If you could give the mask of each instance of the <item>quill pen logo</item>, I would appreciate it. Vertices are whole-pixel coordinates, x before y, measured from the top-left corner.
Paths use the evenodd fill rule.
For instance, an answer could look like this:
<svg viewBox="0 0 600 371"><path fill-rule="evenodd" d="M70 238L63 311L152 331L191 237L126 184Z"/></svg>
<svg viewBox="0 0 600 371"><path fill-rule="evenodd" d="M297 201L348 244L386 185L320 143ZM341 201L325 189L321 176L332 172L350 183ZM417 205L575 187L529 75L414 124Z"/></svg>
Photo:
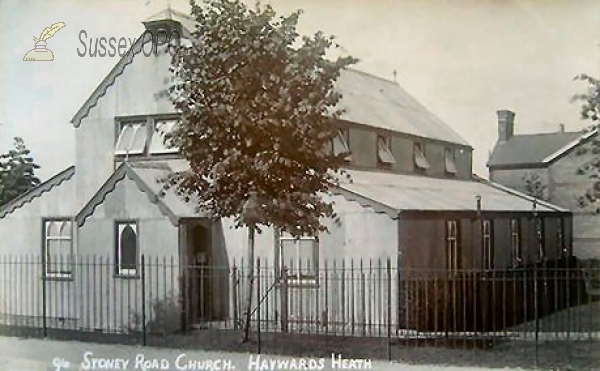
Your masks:
<svg viewBox="0 0 600 371"><path fill-rule="evenodd" d="M57 22L48 27L43 30L39 38L33 37L34 41L36 41L34 49L27 52L23 58L23 61L53 61L54 57L52 51L46 48L47 42L45 41L53 36L57 31L66 26L65 22Z"/></svg>

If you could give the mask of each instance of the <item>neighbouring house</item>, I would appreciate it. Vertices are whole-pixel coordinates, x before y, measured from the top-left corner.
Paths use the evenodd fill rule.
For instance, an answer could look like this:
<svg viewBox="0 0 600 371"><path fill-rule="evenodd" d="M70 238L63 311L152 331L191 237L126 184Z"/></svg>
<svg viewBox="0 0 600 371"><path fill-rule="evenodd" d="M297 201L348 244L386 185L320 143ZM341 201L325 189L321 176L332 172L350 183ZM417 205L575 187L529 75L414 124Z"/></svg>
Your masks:
<svg viewBox="0 0 600 371"><path fill-rule="evenodd" d="M596 145L599 140L596 129L586 131L566 132L562 124L557 132L528 134L514 134L515 122L515 113L508 110L497 111L498 119L498 139L487 164L490 180L525 193L533 194L542 199L573 211L573 253L580 259L600 258L600 207L594 201L600 197L600 181L584 174L585 165L600 159L600 151Z"/></svg>
<svg viewBox="0 0 600 371"><path fill-rule="evenodd" d="M30 254L43 256L40 267L29 275L46 281L45 292L54 292L73 299L65 305L48 302L43 315L84 330L112 330L120 326L115 322L152 303L137 304L143 288L155 298L172 291L184 304L188 323L228 318L234 315L229 272L208 277L201 285L190 280L198 266L212 270L239 264L246 255L246 230L233 228L233 220L210 218L169 190L163 197L159 180L174 170L187 166L175 149L163 145L164 135L179 119L168 98L170 54L159 51L148 56L140 52L144 46L141 36L128 54L119 61L72 118L76 141L75 165L62 172L0 209L0 254ZM343 259L368 262L391 259L392 268L433 270L456 273L463 269L485 270L511 268L571 254L571 215L569 211L472 175L472 148L462 137L393 82L355 70L345 70L337 83L346 112L338 123L339 135L330 145L334 153L348 153L347 169L352 181L344 180L328 197L334 201L339 223L326 221L330 232L295 240L266 228L256 239L256 254L266 266L278 272L290 261L301 259L305 263L287 273L307 284L314 283L326 262ZM143 23L149 29L177 29L185 39L194 23L189 17L169 9ZM0 312L31 317L41 316L39 303L20 309L12 299L20 278L7 275ZM171 268L140 284L142 254L162 262L174 258ZM99 271L84 274L77 263L93 255ZM326 308L317 314L324 321L346 317ZM390 306L394 323L400 317L397 304ZM396 304L400 294L396 283L391 293ZM92 308L100 314L90 319L84 314ZM174 280L158 284L163 276L175 276Z"/></svg>

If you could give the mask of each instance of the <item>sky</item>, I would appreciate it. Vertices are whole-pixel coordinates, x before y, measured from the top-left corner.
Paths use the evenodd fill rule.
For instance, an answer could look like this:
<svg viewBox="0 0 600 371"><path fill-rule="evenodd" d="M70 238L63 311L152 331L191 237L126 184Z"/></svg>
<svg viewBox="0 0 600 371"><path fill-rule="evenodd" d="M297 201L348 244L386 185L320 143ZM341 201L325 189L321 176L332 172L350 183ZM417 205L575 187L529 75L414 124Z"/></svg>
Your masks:
<svg viewBox="0 0 600 371"><path fill-rule="evenodd" d="M571 101L572 96L585 91L585 85L572 79L581 72L600 76L600 1L593 0L372 0L262 0L271 4L278 13L287 14L297 9L304 10L298 30L305 35L319 31L335 36L344 52L361 60L354 68L385 78L395 79L402 87L458 132L474 149L474 172L487 177L486 161L497 137L496 110L509 109L516 112L515 133L557 132L561 123L570 131L580 130L589 123L579 118L578 104ZM121 0L85 1L0 0L0 154L10 149L13 136L23 137L40 167L37 175L44 180L74 163L74 129L70 123L71 118L118 60L118 56L102 58L78 55L80 30L85 30L90 37L138 38L144 30L141 21L166 8L168 4L174 9L189 13L188 0ZM55 57L53 62L23 62L23 55L35 45L33 37L38 37L44 28L56 22L67 24L47 42Z"/></svg>

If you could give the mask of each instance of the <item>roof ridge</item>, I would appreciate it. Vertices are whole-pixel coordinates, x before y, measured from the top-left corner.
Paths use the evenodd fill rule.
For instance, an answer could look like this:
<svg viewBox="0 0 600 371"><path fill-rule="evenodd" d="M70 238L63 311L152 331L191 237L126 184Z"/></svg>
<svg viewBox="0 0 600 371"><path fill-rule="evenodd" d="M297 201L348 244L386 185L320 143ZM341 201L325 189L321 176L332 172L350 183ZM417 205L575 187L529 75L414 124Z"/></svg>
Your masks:
<svg viewBox="0 0 600 371"><path fill-rule="evenodd" d="M345 68L345 70L350 72L354 72L374 78L396 86L400 86L397 81L390 80L381 76L377 75L361 70L354 68Z"/></svg>
<svg viewBox="0 0 600 371"><path fill-rule="evenodd" d="M534 133L530 133L514 134L509 140L515 137L530 136L552 135L569 134L577 134L579 135L585 133L581 130L579 131L570 131L560 132L562 131L556 132L550 132Z"/></svg>

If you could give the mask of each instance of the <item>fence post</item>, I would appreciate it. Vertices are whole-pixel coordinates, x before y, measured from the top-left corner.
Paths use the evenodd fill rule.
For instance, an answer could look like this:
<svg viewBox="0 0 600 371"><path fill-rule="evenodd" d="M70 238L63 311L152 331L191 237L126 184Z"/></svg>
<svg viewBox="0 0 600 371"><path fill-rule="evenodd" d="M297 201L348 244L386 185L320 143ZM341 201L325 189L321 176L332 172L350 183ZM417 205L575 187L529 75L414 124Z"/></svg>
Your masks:
<svg viewBox="0 0 600 371"><path fill-rule="evenodd" d="M239 308L238 299L238 291L239 293L238 286L239 285L238 278L238 272L234 262L234 265L232 269L232 280L233 302L233 321L234 329L239 329L239 319L238 306Z"/></svg>
<svg viewBox="0 0 600 371"><path fill-rule="evenodd" d="M281 292L281 332L288 332L289 328L288 317L288 278L287 267L283 267L282 272L281 281L282 279Z"/></svg>
<svg viewBox="0 0 600 371"><path fill-rule="evenodd" d="M392 301L391 294L392 290L391 285L392 287L391 272L391 262L389 257L387 260L387 339L388 337L387 350L388 360L391 360L392 356L391 355L391 316Z"/></svg>
<svg viewBox="0 0 600 371"><path fill-rule="evenodd" d="M538 283L538 271L537 262L534 265L534 301L535 335L535 366L537 369L538 363L538 351L539 329L539 305L538 300L539 302L538 294L539 296Z"/></svg>
<svg viewBox="0 0 600 371"><path fill-rule="evenodd" d="M261 273L261 267L260 258L257 259L256 285L257 303L257 345L258 349L257 351L259 355L261 352L261 327L260 329L261 323L261 302L260 287L261 281L260 277Z"/></svg>
<svg viewBox="0 0 600 371"><path fill-rule="evenodd" d="M145 280L145 256L146 255L142 254L141 259L141 286L142 306L141 310L142 322L142 346L146 346L147 342L146 315L146 303Z"/></svg>

